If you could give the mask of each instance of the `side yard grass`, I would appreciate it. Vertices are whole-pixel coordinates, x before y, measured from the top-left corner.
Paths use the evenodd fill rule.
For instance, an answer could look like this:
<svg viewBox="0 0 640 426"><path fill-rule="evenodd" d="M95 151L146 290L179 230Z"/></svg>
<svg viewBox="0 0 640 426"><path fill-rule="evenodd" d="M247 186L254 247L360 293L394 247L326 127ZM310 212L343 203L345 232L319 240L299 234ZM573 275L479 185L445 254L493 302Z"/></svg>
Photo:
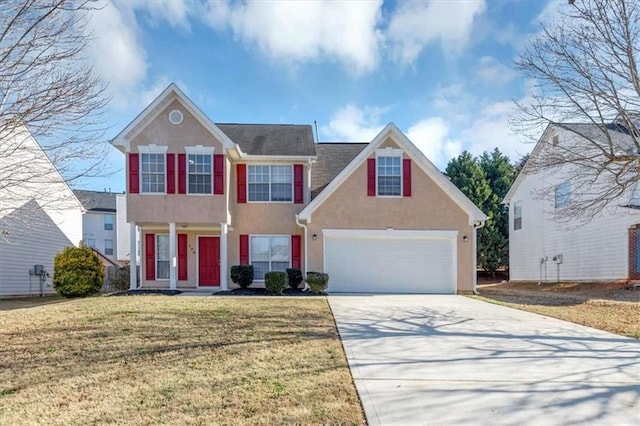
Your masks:
<svg viewBox="0 0 640 426"><path fill-rule="evenodd" d="M539 285L531 283L503 283L484 286L479 286L479 296L469 296L477 299L557 318L633 338L640 339L640 289L632 289L627 283L571 283L543 284Z"/></svg>
<svg viewBox="0 0 640 426"><path fill-rule="evenodd" d="M62 303L0 311L0 424L247 424L365 424L363 414L328 304L325 299L268 299L146 296L142 297L98 297Z"/></svg>

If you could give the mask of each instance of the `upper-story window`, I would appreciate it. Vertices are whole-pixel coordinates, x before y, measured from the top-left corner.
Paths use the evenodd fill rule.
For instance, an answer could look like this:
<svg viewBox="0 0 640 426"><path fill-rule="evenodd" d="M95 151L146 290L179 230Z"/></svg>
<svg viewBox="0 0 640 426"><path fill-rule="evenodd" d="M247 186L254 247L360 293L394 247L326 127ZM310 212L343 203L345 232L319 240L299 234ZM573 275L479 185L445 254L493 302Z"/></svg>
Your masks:
<svg viewBox="0 0 640 426"><path fill-rule="evenodd" d="M112 255L114 254L113 241L112 239L106 239L104 240L105 248L104 254L107 255Z"/></svg>
<svg viewBox="0 0 640 426"><path fill-rule="evenodd" d="M401 183L402 179L402 157L394 155L395 156L377 156L377 195L382 196L402 196L402 191Z"/></svg>
<svg viewBox="0 0 640 426"><path fill-rule="evenodd" d="M570 182L565 182L560 184L555 187L555 208L560 208L565 207L569 205L571 201L572 187Z"/></svg>
<svg viewBox="0 0 640 426"><path fill-rule="evenodd" d="M166 157L164 153L141 153L141 182L142 180L141 192L146 193L165 193L165 176L166 170L165 157Z"/></svg>
<svg viewBox="0 0 640 426"><path fill-rule="evenodd" d="M104 217L104 230L110 231L113 230L114 226L114 216L110 214L105 214Z"/></svg>
<svg viewBox="0 0 640 426"><path fill-rule="evenodd" d="M522 201L516 201L513 205L514 228L514 231L522 229Z"/></svg>
<svg viewBox="0 0 640 426"><path fill-rule="evenodd" d="M212 194L212 156L208 154L188 154L188 194Z"/></svg>
<svg viewBox="0 0 640 426"><path fill-rule="evenodd" d="M290 165L248 165L248 201L291 202L293 199L293 167Z"/></svg>
<svg viewBox="0 0 640 426"><path fill-rule="evenodd" d="M96 247L95 239L93 238L85 238L85 245L89 247L94 248Z"/></svg>

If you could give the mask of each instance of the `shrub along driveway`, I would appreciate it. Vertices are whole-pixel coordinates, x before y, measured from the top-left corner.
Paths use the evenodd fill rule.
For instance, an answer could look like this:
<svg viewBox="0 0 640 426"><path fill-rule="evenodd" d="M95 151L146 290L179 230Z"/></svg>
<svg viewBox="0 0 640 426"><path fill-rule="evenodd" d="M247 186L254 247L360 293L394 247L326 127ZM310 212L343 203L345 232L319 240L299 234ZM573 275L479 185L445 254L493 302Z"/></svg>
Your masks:
<svg viewBox="0 0 640 426"><path fill-rule="evenodd" d="M136 297L97 297L27 308L25 303L0 301L0 425L35 424L309 424L363 424L364 418L327 302L322 298L232 298L140 296Z"/></svg>
<svg viewBox="0 0 640 426"><path fill-rule="evenodd" d="M635 340L551 318L458 296L432 296L420 295L376 296L329 296L330 302L369 424L508 424L637 424L640 413L640 342Z"/></svg>

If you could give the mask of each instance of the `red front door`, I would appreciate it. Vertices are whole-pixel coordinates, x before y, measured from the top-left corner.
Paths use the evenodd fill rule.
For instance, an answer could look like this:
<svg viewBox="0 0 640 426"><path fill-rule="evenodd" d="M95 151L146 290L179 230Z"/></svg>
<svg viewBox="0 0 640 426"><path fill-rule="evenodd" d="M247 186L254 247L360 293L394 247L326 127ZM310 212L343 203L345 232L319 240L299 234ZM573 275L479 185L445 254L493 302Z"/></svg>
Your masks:
<svg viewBox="0 0 640 426"><path fill-rule="evenodd" d="M219 237L198 237L198 280L199 286L220 286L220 241Z"/></svg>

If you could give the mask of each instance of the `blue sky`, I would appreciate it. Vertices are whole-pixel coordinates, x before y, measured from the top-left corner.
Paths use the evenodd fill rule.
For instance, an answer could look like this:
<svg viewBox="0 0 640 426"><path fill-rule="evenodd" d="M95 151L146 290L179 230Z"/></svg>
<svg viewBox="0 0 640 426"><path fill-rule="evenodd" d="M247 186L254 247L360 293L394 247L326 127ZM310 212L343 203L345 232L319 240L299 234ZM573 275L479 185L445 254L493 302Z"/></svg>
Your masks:
<svg viewBox="0 0 640 426"><path fill-rule="evenodd" d="M538 21L547 20L556 8L566 6L566 0L525 0L343 1L255 1L247 2L168 0L113 0L91 15L89 25L94 34L88 54L97 72L108 82L111 100L107 113L109 139L121 130L172 81L178 84L214 122L312 124L317 120L320 141L367 142L389 122L394 122L442 170L450 159L466 149L477 155L497 146L515 161L533 147L509 129L508 122L515 100L526 101L530 84L512 69L513 60L538 29ZM106 178L88 178L74 185L86 189L124 191L124 156L114 149L106 160L116 173Z"/></svg>

